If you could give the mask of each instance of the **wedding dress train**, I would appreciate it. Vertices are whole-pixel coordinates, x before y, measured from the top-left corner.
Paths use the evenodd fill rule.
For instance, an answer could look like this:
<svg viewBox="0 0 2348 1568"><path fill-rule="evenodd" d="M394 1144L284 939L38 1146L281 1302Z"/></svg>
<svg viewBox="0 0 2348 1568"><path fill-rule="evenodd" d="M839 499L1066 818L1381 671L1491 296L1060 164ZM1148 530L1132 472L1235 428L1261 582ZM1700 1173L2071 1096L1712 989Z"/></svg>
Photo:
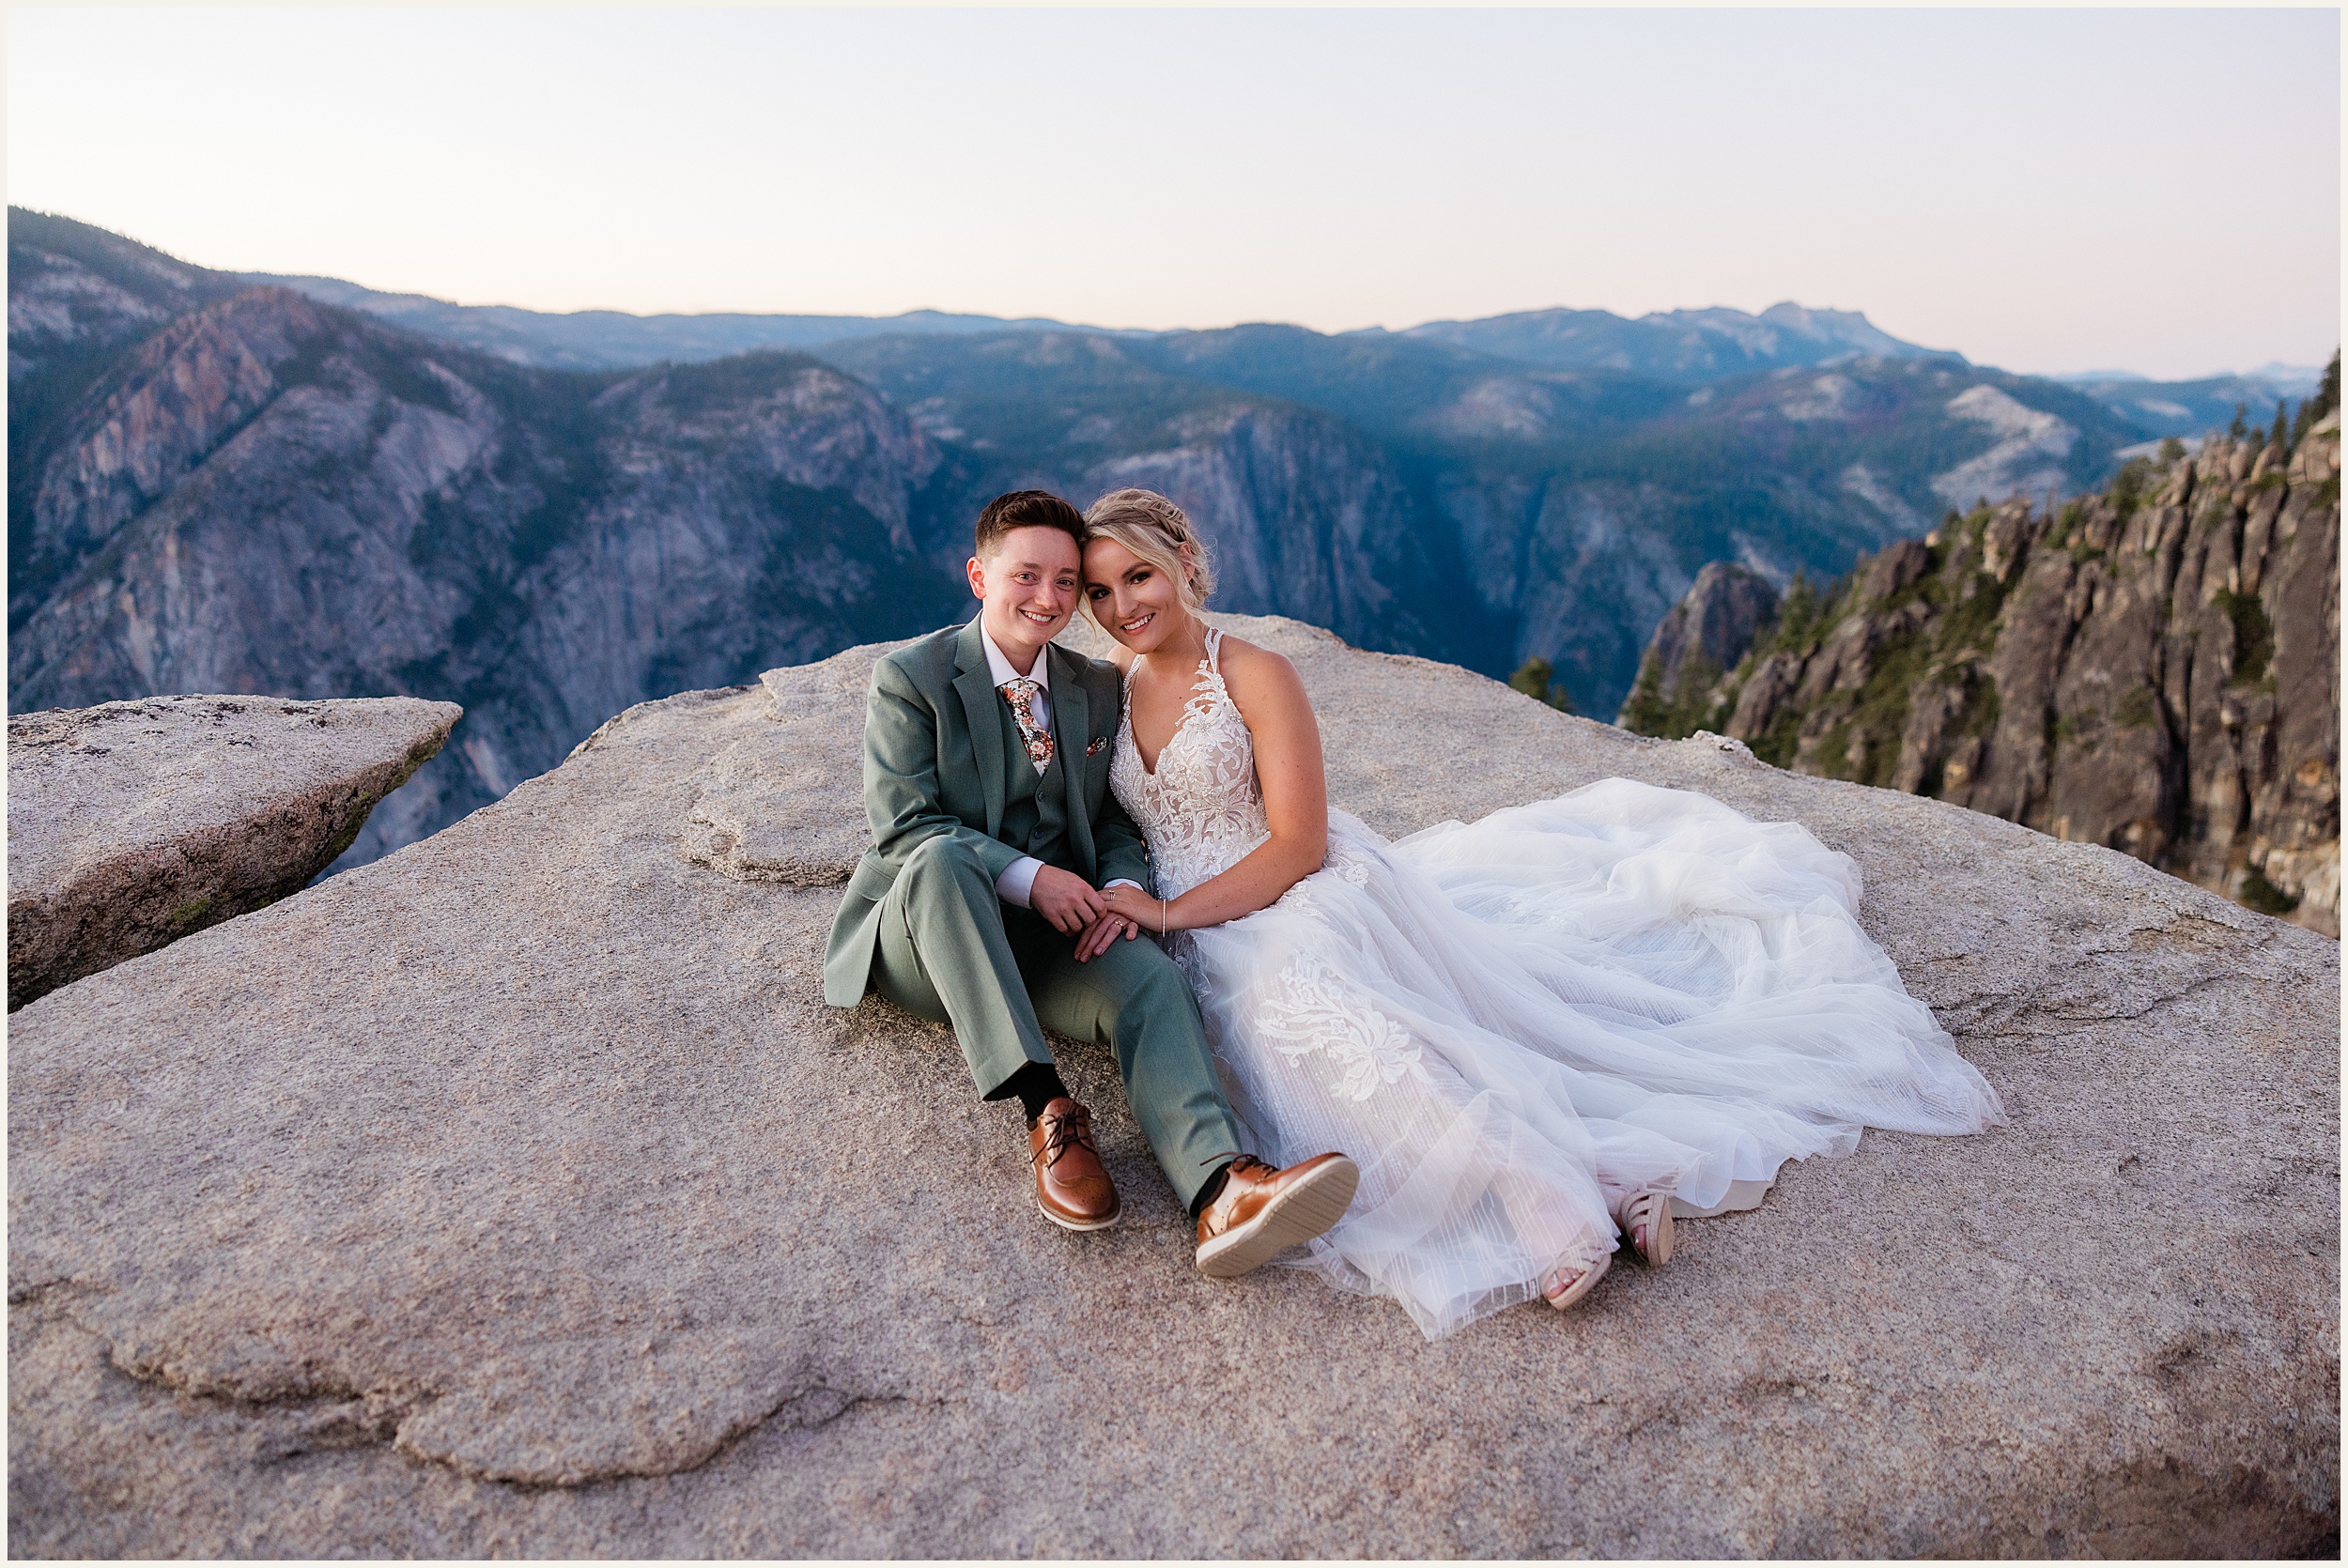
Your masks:
<svg viewBox="0 0 2348 1568"><path fill-rule="evenodd" d="M1786 1160L1851 1151L1863 1125L1930 1133L1974 1132L2003 1119L1996 1097L1857 924L1858 869L1797 825L1755 823L1708 797L1615 778L1467 824L1446 822L1392 843L1333 808L1326 863L1268 908L1217 927L1174 933L1166 945L1194 985L1232 1106L1274 1166L1339 1148L1358 1161L1363 1180L1351 1210L1300 1262L1339 1287L1393 1296L1430 1338L1537 1295L1541 1275L1612 1253L1622 1200L1640 1191L1670 1192L1680 1214L1752 1206ZM1115 742L1110 787L1148 839L1160 896L1172 899L1232 866L1269 837L1249 733L1219 674L1219 633L1211 630L1197 685L1153 773L1142 764L1127 716Z"/></svg>

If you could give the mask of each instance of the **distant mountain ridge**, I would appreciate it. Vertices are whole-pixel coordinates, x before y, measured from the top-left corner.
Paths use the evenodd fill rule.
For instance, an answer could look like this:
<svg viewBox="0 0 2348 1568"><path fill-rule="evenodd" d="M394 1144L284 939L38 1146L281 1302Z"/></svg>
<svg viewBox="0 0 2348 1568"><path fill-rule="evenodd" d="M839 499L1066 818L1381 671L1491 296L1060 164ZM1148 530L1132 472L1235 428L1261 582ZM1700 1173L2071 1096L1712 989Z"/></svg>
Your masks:
<svg viewBox="0 0 2348 1568"><path fill-rule="evenodd" d="M425 335L540 368L584 370L637 369L659 362L699 362L765 347L813 351L836 344L887 336L969 336L1003 331L1072 331L1128 341L1197 338L1197 331L1093 327L1043 317L1012 318L920 309L888 316L722 313L640 315L605 309L556 314L503 305L461 305L425 295L381 291L336 278L250 272L217 275L249 284L284 286L332 306L360 311ZM1775 370L1828 366L1853 358L1942 359L1962 366L1972 362L1956 350L1928 348L1884 332L1860 312L1815 309L1784 300L1755 315L1727 307L1675 310L1629 318L1603 310L1549 309L1336 334L1342 340L1406 339L1469 352L1491 361L1545 371L1614 373L1673 384L1697 386ZM2227 425L2238 407L2262 419L2278 399L2307 396L2320 370L2276 364L2248 374L2164 382L2123 371L2044 378L2078 388L2142 428L2146 439L2194 436ZM1222 331L1309 331L1273 324L1247 324Z"/></svg>
<svg viewBox="0 0 2348 1568"><path fill-rule="evenodd" d="M635 315L605 309L556 314L503 305L461 305L420 294L387 292L334 278L249 272L238 275L245 284L288 287L325 303L360 311L519 362L550 368L626 369L666 360L685 362L765 347L809 349L845 340L898 334L964 334L1006 331L1071 331L1121 338L1186 336L1187 330L1109 329L1039 317L1011 318L919 309L891 316L783 315L734 313ZM1388 334L1383 328L1337 336L1411 336L1541 369L1610 370L1695 383L1860 353L1917 358L1935 353L1877 330L1860 312L1812 311L1787 300L1756 315L1727 308L1655 313L1633 320L1600 310L1551 309L1470 321L1437 321Z"/></svg>
<svg viewBox="0 0 2348 1568"><path fill-rule="evenodd" d="M1126 338L1183 336L1186 330L1107 329L1042 317L1011 318L919 309L891 316L783 315L734 313L635 315L605 309L556 314L503 305L461 305L419 294L382 291L333 278L250 272L239 275L247 284L288 287L326 303L368 313L430 335L548 368L624 369L666 360L688 361L764 347L812 348L839 341L883 335L988 332L1009 330L1080 331ZM1904 342L1874 327L1860 312L1813 311L1787 300L1756 315L1727 308L1675 311L1629 319L1602 310L1549 309L1470 321L1435 321L1390 334L1381 328L1342 335L1415 337L1542 369L1619 371L1694 383L1857 354L1920 357L1939 352Z"/></svg>
<svg viewBox="0 0 2348 1568"><path fill-rule="evenodd" d="M1907 343L1877 329L1861 313L1809 309L1786 300L1755 315L1726 308L1658 312L1631 320L1602 310L1553 309L1512 314L1471 321L1437 321L1408 329L1401 335L1434 341L1540 368L1565 370L1608 369L1695 384L1769 370L1816 365L1847 356L1918 358L1943 355L1964 364L1964 356Z"/></svg>
<svg viewBox="0 0 2348 1568"><path fill-rule="evenodd" d="M239 275L248 284L286 287L328 304L366 313L407 329L534 367L582 370L635 369L660 362L699 362L764 348L808 349L837 341L878 335L986 332L1006 330L1072 330L1069 324L1044 318L1012 319L919 310L888 317L739 313L638 315L608 310L548 313L503 305L467 306L422 295L378 291L338 279L251 272ZM1116 334L1117 329L1074 329Z"/></svg>
<svg viewBox="0 0 2348 1568"><path fill-rule="evenodd" d="M2237 381L2272 390L2278 395L2298 399L2313 395L2319 389L2325 374L2323 367L2272 361L2244 373L2219 372L2197 381ZM2101 369L2048 376L2049 379L2082 387L2114 383L2149 383L2154 377L2126 369ZM2196 384L2190 381L2164 383L2170 386Z"/></svg>

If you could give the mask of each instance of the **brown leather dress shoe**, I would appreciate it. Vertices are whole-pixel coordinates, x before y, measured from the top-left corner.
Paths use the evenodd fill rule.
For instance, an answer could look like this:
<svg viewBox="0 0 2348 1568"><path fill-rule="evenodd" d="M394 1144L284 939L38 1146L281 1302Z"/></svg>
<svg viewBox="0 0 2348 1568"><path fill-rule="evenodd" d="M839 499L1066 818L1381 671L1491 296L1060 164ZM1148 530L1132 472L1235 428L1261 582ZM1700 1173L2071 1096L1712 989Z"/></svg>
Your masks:
<svg viewBox="0 0 2348 1568"><path fill-rule="evenodd" d="M1342 1217L1360 1181L1357 1165L1345 1155L1334 1152L1321 1154L1280 1171L1251 1156L1241 1156L1228 1166L1224 1189L1197 1218L1197 1268L1210 1277L1229 1278L1250 1271L1285 1249L1323 1234Z"/></svg>
<svg viewBox="0 0 2348 1568"><path fill-rule="evenodd" d="M1071 1099L1062 1096L1050 1101L1030 1130L1031 1166L1034 1172L1038 1206L1047 1219L1068 1229L1084 1231L1105 1228L1117 1222L1121 1206L1112 1181L1101 1163L1091 1133L1089 1110Z"/></svg>

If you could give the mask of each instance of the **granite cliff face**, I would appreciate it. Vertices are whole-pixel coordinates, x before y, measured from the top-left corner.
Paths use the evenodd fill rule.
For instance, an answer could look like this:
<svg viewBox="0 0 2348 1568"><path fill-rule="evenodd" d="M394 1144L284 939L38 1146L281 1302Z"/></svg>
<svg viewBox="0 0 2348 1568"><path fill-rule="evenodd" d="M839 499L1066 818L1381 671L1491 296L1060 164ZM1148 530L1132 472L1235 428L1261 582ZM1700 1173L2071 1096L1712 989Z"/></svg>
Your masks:
<svg viewBox="0 0 2348 1568"><path fill-rule="evenodd" d="M1673 727L1673 715L1663 693L1702 692L1707 696L1722 674L1739 661L1757 637L1776 620L1780 595L1767 578L1739 563L1715 561L1702 568L1687 594L1660 622L1644 655L1640 680L1615 722L1642 734L1663 734Z"/></svg>
<svg viewBox="0 0 2348 1568"><path fill-rule="evenodd" d="M348 859L369 859L492 799L553 763L609 714L654 695L741 678L768 664L944 620L958 602L954 583L920 558L911 530L918 492L939 462L933 445L867 387L824 363L780 352L600 378L529 371L433 346L283 290L254 288L174 317L96 376L46 446L12 457L32 474L11 529L10 705L21 712L193 689L318 698L393 692L459 700L471 715L454 744L372 822Z"/></svg>
<svg viewBox="0 0 2348 1568"><path fill-rule="evenodd" d="M95 358L136 340L191 309L240 291L242 286L233 276L187 264L118 236L64 218L8 208L9 368L12 422L30 406L59 402L55 397L16 398L20 383L38 392L41 378L69 377L78 365L85 377Z"/></svg>
<svg viewBox="0 0 2348 1568"><path fill-rule="evenodd" d="M2339 1514L2339 946L2096 846L2061 842L1945 803L1781 771L1718 739L1659 743L1562 715L1458 668L1356 651L1294 622L1234 619L1228 628L1293 659L1321 715L1333 802L1392 836L1619 776L1705 792L1763 820L1800 822L1862 869L1861 920L2004 1099L2013 1125L1970 1139L1869 1133L1851 1156L1792 1166L1758 1210L1684 1225L1669 1268L1616 1268L1575 1314L1515 1308L1431 1347L1398 1309L1283 1269L1211 1282L1101 1049L1059 1045L1127 1206L1118 1228L1079 1237L1035 1216L1015 1111L977 1102L949 1033L873 1000L843 1011L821 1001L823 940L863 840L858 737L874 648L627 710L550 773L402 853L50 993L10 1018L8 1544L12 1556L2148 1557L2336 1554Z"/></svg>
<svg viewBox="0 0 2348 1568"><path fill-rule="evenodd" d="M1820 598L1798 587L1750 647L1732 641L1691 659L1675 628L1704 610L1691 597L1660 635L1623 719L1650 734L1718 730L1792 769L1922 792L2027 824L2063 839L2104 844L2327 934L2339 935L2340 428L2335 378L2329 412L2291 441L2215 439L2194 455L2132 465L2109 490L2046 510L2020 500L1954 517L1923 540L1893 544Z"/></svg>

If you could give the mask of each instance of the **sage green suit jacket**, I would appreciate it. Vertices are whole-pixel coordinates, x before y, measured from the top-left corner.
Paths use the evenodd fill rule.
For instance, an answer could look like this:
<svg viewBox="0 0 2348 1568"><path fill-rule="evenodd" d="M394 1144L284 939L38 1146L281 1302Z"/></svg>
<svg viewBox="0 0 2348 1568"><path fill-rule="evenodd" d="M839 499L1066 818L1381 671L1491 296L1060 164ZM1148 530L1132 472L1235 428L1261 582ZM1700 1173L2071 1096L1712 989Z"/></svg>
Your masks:
<svg viewBox="0 0 2348 1568"><path fill-rule="evenodd" d="M882 901L913 848L937 834L951 834L976 853L990 877L997 877L1028 851L999 837L1005 804L1027 759L1007 743L1002 700L993 683L977 617L965 626L942 628L880 659L872 677L864 738L864 794L874 843L860 859L832 929L824 963L826 999L834 1006L856 1007L867 991ZM1122 679L1116 668L1053 644L1045 649L1056 753L1039 789L1061 791L1068 830L1058 864L1097 886L1120 877L1151 886L1143 838L1107 789L1111 756L1121 716Z"/></svg>

